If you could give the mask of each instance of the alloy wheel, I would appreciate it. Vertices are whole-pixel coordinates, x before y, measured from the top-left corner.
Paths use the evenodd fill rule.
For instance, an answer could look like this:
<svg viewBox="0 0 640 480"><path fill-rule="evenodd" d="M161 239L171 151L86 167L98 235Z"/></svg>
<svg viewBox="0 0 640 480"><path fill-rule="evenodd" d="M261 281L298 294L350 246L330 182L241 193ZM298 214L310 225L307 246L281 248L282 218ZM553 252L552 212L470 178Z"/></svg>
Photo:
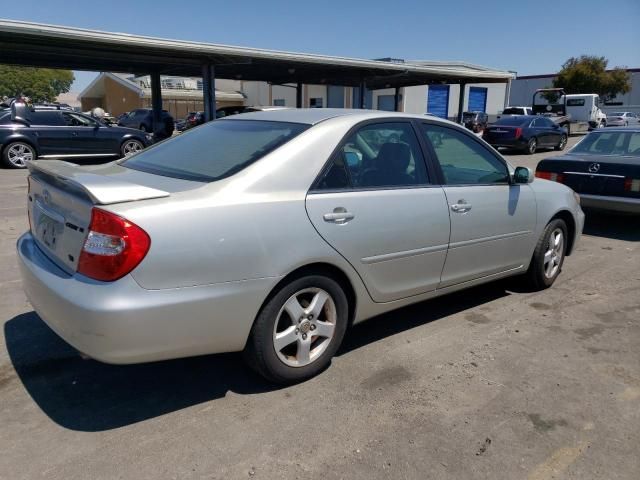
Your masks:
<svg viewBox="0 0 640 480"><path fill-rule="evenodd" d="M550 234L547 250L544 255L544 259L543 263L545 276L548 278L553 278L557 273L560 267L564 253L564 235L562 229L557 228Z"/></svg>
<svg viewBox="0 0 640 480"><path fill-rule="evenodd" d="M129 140L124 143L123 148L123 153L125 157L131 155L140 151L144 148L142 144L139 141L135 140Z"/></svg>
<svg viewBox="0 0 640 480"><path fill-rule="evenodd" d="M563 150L565 147L567 143L567 139L566 136L562 135L561 138L559 146L559 150Z"/></svg>
<svg viewBox="0 0 640 480"><path fill-rule="evenodd" d="M335 302L329 293L319 288L306 288L295 293L286 301L280 310L275 322L272 336L274 349L278 357L284 364L294 367L302 367L310 364L317 360L327 348L333 338L336 329L337 313Z"/></svg>
<svg viewBox="0 0 640 480"><path fill-rule="evenodd" d="M532 154L534 154L537 148L537 140L534 138L530 140L529 145L529 152Z"/></svg>
<svg viewBox="0 0 640 480"><path fill-rule="evenodd" d="M8 148L7 153L7 159L12 165L16 167L23 168L27 166L27 162L31 161L35 158L35 153L33 149L29 145L21 143L15 143Z"/></svg>

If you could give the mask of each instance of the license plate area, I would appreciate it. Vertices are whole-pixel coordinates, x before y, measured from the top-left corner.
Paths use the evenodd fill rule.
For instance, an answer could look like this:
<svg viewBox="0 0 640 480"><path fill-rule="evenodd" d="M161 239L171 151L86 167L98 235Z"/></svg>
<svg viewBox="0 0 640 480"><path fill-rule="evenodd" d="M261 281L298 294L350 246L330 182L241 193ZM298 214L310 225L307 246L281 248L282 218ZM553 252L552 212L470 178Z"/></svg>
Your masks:
<svg viewBox="0 0 640 480"><path fill-rule="evenodd" d="M64 235L65 221L63 216L44 207L37 199L33 211L34 220L33 224L34 234L37 240L49 250L53 252L57 251Z"/></svg>

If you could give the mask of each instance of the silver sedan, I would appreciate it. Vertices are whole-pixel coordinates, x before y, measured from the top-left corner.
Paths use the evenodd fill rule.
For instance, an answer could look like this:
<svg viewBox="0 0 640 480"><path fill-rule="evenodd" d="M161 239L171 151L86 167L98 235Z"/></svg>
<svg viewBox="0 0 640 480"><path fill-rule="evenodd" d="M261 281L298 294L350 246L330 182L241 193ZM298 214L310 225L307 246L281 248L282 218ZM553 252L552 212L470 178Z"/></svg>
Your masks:
<svg viewBox="0 0 640 480"><path fill-rule="evenodd" d="M30 161L28 204L30 230L19 239L17 247L25 290L35 310L56 333L84 354L107 363L134 363L220 352L243 351L250 366L274 382L289 383L307 379L328 366L351 325L390 310L508 276L524 276L533 289L551 287L581 235L584 217L574 192L562 184L534 178L529 168L512 168L497 151L465 129L437 118L382 112L335 109L302 109L249 113L211 122L122 160L101 166L81 166L59 161Z"/></svg>

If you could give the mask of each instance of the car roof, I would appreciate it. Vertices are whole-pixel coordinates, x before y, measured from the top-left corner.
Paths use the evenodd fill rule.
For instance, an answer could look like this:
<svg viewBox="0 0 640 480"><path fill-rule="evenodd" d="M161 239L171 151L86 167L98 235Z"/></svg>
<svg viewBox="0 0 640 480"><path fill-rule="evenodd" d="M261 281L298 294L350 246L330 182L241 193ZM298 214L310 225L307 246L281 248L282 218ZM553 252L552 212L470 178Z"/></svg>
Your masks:
<svg viewBox="0 0 640 480"><path fill-rule="evenodd" d="M417 114L411 114L400 112L380 111L376 110L333 108L286 108L282 109L243 113L219 119L223 121L240 120L252 120L275 121L297 123L301 123L313 125L332 118L343 117L352 117L354 121L374 120L380 118L406 118L427 119L447 124L451 124L458 125L453 122L437 117Z"/></svg>

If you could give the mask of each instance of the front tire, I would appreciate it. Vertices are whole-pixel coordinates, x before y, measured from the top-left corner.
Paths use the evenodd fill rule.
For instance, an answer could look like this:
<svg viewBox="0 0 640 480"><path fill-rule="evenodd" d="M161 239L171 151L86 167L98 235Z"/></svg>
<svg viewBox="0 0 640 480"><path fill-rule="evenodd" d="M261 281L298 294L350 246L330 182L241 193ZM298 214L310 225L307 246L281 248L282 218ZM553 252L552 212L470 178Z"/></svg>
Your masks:
<svg viewBox="0 0 640 480"><path fill-rule="evenodd" d="M18 142L20 141L10 143L5 147L2 153L2 162L5 167L16 169L23 169L27 167L27 163L37 158L36 150L29 144L25 142Z"/></svg>
<svg viewBox="0 0 640 480"><path fill-rule="evenodd" d="M529 286L534 290L542 290L550 287L555 281L561 271L566 252L567 240L567 228L565 222L560 219L553 219L546 227L542 235L536 245L529 269L526 274L526 279Z"/></svg>
<svg viewBox="0 0 640 480"><path fill-rule="evenodd" d="M560 151L564 150L566 146L567 142L567 137L566 135L562 135L560 141L560 142L555 148L555 150Z"/></svg>
<svg viewBox="0 0 640 480"><path fill-rule="evenodd" d="M121 148L121 157L126 157L138 152L145 148L142 142L138 140L134 139L127 139L122 143Z"/></svg>
<svg viewBox="0 0 640 480"><path fill-rule="evenodd" d="M280 384L293 384L315 376L326 368L342 342L348 323L348 303L345 293L337 282L331 278L319 275L311 275L296 279L277 292L264 306L258 315L253 326L244 353L246 363L268 380Z"/></svg>

